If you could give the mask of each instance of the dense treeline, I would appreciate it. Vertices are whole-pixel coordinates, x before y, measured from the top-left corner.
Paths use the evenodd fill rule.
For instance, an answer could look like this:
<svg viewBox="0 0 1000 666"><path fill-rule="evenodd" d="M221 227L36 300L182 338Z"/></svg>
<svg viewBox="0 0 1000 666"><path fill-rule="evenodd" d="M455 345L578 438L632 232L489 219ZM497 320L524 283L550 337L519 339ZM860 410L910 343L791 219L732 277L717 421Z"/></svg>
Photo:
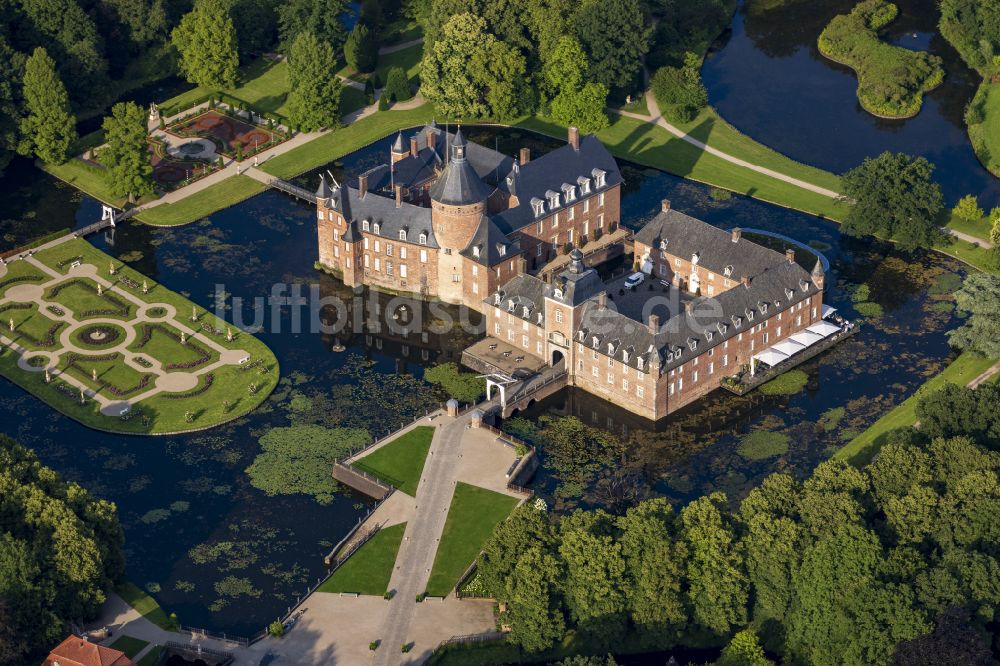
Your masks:
<svg viewBox="0 0 1000 666"><path fill-rule="evenodd" d="M1000 0L940 0L941 17L939 27L942 34L956 49L968 65L984 75L1000 70Z"/></svg>
<svg viewBox="0 0 1000 666"><path fill-rule="evenodd" d="M77 484L63 482L54 471L42 465L33 453L4 435L0 435L0 664L24 663L28 655L37 655L61 640L68 632L68 621L92 618L105 600L105 591L122 578L124 569L122 553L123 534L112 503L95 499Z"/></svg>
<svg viewBox="0 0 1000 666"><path fill-rule="evenodd" d="M732 0L620 0L616 2L551 0L419 0L411 9L423 24L426 40L421 72L423 94L444 114L459 118L506 118L537 111L565 124L574 124L589 132L602 128L608 123L604 110L609 95L617 102L643 89L643 66L681 65L687 52L701 54L728 23L734 7Z"/></svg>
<svg viewBox="0 0 1000 666"><path fill-rule="evenodd" d="M664 499L646 500L617 516L598 510L580 510L557 519L531 505L521 506L493 535L480 559L479 576L487 591L503 603L501 622L510 626L512 640L530 652L548 649L572 630L595 651L607 650L629 636L636 646L721 645L736 636L741 645L757 635L766 649L791 663L828 664L988 664L1000 599L1000 531L994 518L1000 508L1000 455L983 445L996 443L996 428L974 427L978 421L995 421L998 392L991 387L975 398L980 408L947 415L948 406L970 397L943 393L920 407L933 426L893 432L875 461L862 470L838 461L824 462L802 483L785 474L772 474L733 510L722 492L699 498L676 513Z"/></svg>

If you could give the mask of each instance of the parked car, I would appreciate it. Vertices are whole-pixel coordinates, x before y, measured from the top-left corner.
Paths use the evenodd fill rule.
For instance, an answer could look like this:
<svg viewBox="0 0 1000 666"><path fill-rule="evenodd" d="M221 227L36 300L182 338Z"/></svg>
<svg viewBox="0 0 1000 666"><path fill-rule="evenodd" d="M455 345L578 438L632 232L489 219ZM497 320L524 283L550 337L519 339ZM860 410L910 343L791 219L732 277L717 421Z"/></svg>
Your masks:
<svg viewBox="0 0 1000 666"><path fill-rule="evenodd" d="M638 286L644 282L645 276L642 272L636 272L631 275L625 280L624 285L626 289L634 289Z"/></svg>

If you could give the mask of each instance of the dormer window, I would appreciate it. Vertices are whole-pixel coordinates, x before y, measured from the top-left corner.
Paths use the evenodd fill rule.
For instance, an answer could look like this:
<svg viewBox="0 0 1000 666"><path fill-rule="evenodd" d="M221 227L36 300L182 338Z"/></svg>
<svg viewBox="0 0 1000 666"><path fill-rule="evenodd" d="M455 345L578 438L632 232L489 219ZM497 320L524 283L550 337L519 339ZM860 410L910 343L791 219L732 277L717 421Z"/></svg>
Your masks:
<svg viewBox="0 0 1000 666"><path fill-rule="evenodd" d="M398 234L399 240L401 240L405 241L407 236L407 233L405 229L401 229Z"/></svg>
<svg viewBox="0 0 1000 666"><path fill-rule="evenodd" d="M786 296L789 300L793 298L794 294L794 290L785 287L784 291L786 295Z"/></svg>
<svg viewBox="0 0 1000 666"><path fill-rule="evenodd" d="M600 169L595 169L591 172L594 179L596 188L601 188L605 186L606 180L606 172Z"/></svg>
<svg viewBox="0 0 1000 666"><path fill-rule="evenodd" d="M728 328L724 323L720 322L718 323L717 323L716 327L720 334L725 335L726 331L727 333Z"/></svg>
<svg viewBox="0 0 1000 666"><path fill-rule="evenodd" d="M499 292L495 294L494 299L494 304L498 306L501 304L502 297L500 293Z"/></svg>
<svg viewBox="0 0 1000 666"><path fill-rule="evenodd" d="M507 249L505 245L498 245L498 254L501 256L505 256L506 252L506 248Z"/></svg>
<svg viewBox="0 0 1000 666"><path fill-rule="evenodd" d="M515 306L515 305L513 300L509 300L508 303L508 312L514 312Z"/></svg>
<svg viewBox="0 0 1000 666"><path fill-rule="evenodd" d="M742 325L742 318L741 318L736 315L732 315L731 318L735 327L738 328Z"/></svg>
<svg viewBox="0 0 1000 666"><path fill-rule="evenodd" d="M594 336L593 338L592 336L592 345L595 349L599 346L599 341L598 337Z"/></svg>
<svg viewBox="0 0 1000 666"><path fill-rule="evenodd" d="M532 198L531 204L535 217L539 217L543 215L545 211L544 208L544 201L540 199L536 198Z"/></svg>
<svg viewBox="0 0 1000 666"><path fill-rule="evenodd" d="M714 335L712 331L706 331L705 334L706 340L710 342L711 341L712 341Z"/></svg>
<svg viewBox="0 0 1000 666"><path fill-rule="evenodd" d="M607 351L608 355L613 355L614 351L614 347L612 342L607 345Z"/></svg>
<svg viewBox="0 0 1000 666"><path fill-rule="evenodd" d="M540 326L542 324L543 320L543 313L539 312L537 316L537 322Z"/></svg>
<svg viewBox="0 0 1000 666"><path fill-rule="evenodd" d="M513 178L512 176L508 176L507 175L506 180L507 185L512 185L513 183Z"/></svg>
<svg viewBox="0 0 1000 666"><path fill-rule="evenodd" d="M556 288L555 290L554 288L554 298L557 299L561 300L563 297L563 291L560 289Z"/></svg>
<svg viewBox="0 0 1000 666"><path fill-rule="evenodd" d="M560 197L559 193L548 189L545 196L548 201L549 209L554 210L560 206Z"/></svg>
<svg viewBox="0 0 1000 666"><path fill-rule="evenodd" d="M370 224L369 220L366 219L362 221L362 230L366 232L370 231Z"/></svg>
<svg viewBox="0 0 1000 666"><path fill-rule="evenodd" d="M691 261L692 265L697 265L699 261L700 257L699 253L693 253L692 256Z"/></svg>
<svg viewBox="0 0 1000 666"><path fill-rule="evenodd" d="M752 321L754 318L754 311L750 309L746 309L746 313L748 320Z"/></svg>
<svg viewBox="0 0 1000 666"><path fill-rule="evenodd" d="M580 188L581 194L585 195L590 193L590 179L586 177L582 176L577 179L577 183Z"/></svg>
<svg viewBox="0 0 1000 666"><path fill-rule="evenodd" d="M644 366L644 359L640 357L641 358L637 358L637 367L639 370L643 370Z"/></svg>
<svg viewBox="0 0 1000 666"><path fill-rule="evenodd" d="M630 356L628 352L627 351L623 351L623 361L624 363L628 363Z"/></svg>
<svg viewBox="0 0 1000 666"><path fill-rule="evenodd" d="M474 246L473 249L473 255L476 259L480 257L480 247L478 246Z"/></svg>
<svg viewBox="0 0 1000 666"><path fill-rule="evenodd" d="M727 277L731 277L732 273L733 273L734 267L731 265L727 265L724 269L724 276Z"/></svg>
<svg viewBox="0 0 1000 666"><path fill-rule="evenodd" d="M694 351L697 349L698 343L697 339L693 338L689 338L687 342L688 345L691 350Z"/></svg>
<svg viewBox="0 0 1000 666"><path fill-rule="evenodd" d="M566 202L573 202L576 198L576 189L572 184L564 183L561 188Z"/></svg>
<svg viewBox="0 0 1000 666"><path fill-rule="evenodd" d="M809 283L804 280L800 280L799 284L802 291L804 292L808 292L809 288Z"/></svg>
<svg viewBox="0 0 1000 666"><path fill-rule="evenodd" d="M661 239L659 243L659 247L661 251L666 251L669 242L668 239Z"/></svg>
<svg viewBox="0 0 1000 666"><path fill-rule="evenodd" d="M380 234L380 224L376 222L375 224L374 222L372 229L373 229L373 233L378 234Z"/></svg>
<svg viewBox="0 0 1000 666"><path fill-rule="evenodd" d="M582 342L585 338L585 334L583 330L579 330L577 335L578 339L578 340Z"/></svg>
<svg viewBox="0 0 1000 666"><path fill-rule="evenodd" d="M427 234L422 232L419 236L419 242L422 246L427 244Z"/></svg>
<svg viewBox="0 0 1000 666"><path fill-rule="evenodd" d="M530 313L530 311L529 307L525 306L524 306L522 310L522 315L524 318L528 318Z"/></svg>
<svg viewBox="0 0 1000 666"><path fill-rule="evenodd" d="M768 304L763 302L758 302L757 306L761 313L761 314L765 314L767 312L768 308Z"/></svg>

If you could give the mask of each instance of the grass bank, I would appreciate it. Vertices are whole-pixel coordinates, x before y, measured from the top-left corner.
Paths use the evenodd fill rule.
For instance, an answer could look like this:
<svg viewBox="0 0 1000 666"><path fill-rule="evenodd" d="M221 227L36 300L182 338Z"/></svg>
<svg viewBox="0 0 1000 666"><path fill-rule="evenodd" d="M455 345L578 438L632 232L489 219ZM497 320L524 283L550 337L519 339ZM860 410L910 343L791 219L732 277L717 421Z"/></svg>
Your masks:
<svg viewBox="0 0 1000 666"><path fill-rule="evenodd" d="M518 503L517 498L460 482L456 486L427 586L427 595L446 597L458 582L460 577L476 558L497 524L507 517Z"/></svg>
<svg viewBox="0 0 1000 666"><path fill-rule="evenodd" d="M382 596L387 590L396 558L406 527L406 522L381 529L359 549L318 588L317 592L338 593L342 592Z"/></svg>
<svg viewBox="0 0 1000 666"><path fill-rule="evenodd" d="M981 84L967 111L966 116L970 141L979 160L994 176L1000 177L1000 84L993 84L986 78Z"/></svg>
<svg viewBox="0 0 1000 666"><path fill-rule="evenodd" d="M115 588L115 592L130 606L144 618L161 628L169 631L173 629L173 624L167 614L159 605L154 598L133 583L126 581Z"/></svg>
<svg viewBox="0 0 1000 666"><path fill-rule="evenodd" d="M923 396L940 388L946 383L952 383L963 386L993 365L997 361L964 352L940 373L929 380L911 396L877 421L863 433L835 453L832 457L860 466L869 462L882 446L888 433L896 429L913 425L916 421L916 405Z"/></svg>
<svg viewBox="0 0 1000 666"><path fill-rule="evenodd" d="M879 38L878 31L894 20L898 13L897 5L883 0L863 0L848 14L836 16L821 33L818 39L818 49L825 57L853 68L858 78L857 96L862 107L871 114L886 118L908 118L920 112L924 93L934 89L943 82L945 76L940 57L924 52L915 51L885 43Z"/></svg>
<svg viewBox="0 0 1000 666"><path fill-rule="evenodd" d="M195 193L175 203L167 203L146 209L136 215L136 219L153 226L178 226L196 221L218 211L241 202L267 189L263 183L246 176L238 176L234 175Z"/></svg>
<svg viewBox="0 0 1000 666"><path fill-rule="evenodd" d="M401 491L411 496L415 495L434 433L435 428L428 426L417 426L377 449L368 455L354 462L353 466L392 485Z"/></svg>

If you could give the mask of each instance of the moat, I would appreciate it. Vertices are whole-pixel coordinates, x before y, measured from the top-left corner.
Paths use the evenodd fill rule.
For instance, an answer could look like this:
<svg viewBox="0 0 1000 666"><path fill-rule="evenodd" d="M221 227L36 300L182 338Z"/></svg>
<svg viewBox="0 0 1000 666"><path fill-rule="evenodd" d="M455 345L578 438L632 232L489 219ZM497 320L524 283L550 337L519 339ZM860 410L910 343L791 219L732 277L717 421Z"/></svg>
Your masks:
<svg viewBox="0 0 1000 666"><path fill-rule="evenodd" d="M322 572L322 557L366 511L368 499L340 492L326 505L304 495L270 497L251 486L246 471L269 432L293 436L304 428L360 427L377 435L436 406L442 397L420 379L424 366L453 358L476 337L464 332L407 341L388 335L309 333L310 285L317 284L320 297L353 295L313 268L316 246L314 209L271 191L180 229L155 229L131 223L116 230L113 240L92 236L95 245L205 307L213 307L218 289L247 302L270 295L277 282L285 296L300 284L304 306L279 305L259 336L277 355L284 380L271 398L248 418L198 434L173 437L126 437L93 432L61 416L6 381L0 384L0 405L8 414L3 431L37 450L43 462L117 504L125 531L129 579L148 590L185 625L250 635L282 613ZM700 404L655 424L645 423L613 407L567 390L537 405L528 416L572 414L627 441L626 454L611 460L606 452L588 453L557 467L544 454L534 488L558 510L580 505L618 506L623 495L664 494L681 503L716 488L738 498L770 472L782 470L800 477L944 366L951 357L944 334L955 322L947 292L956 289L965 269L957 262L937 254L906 255L843 237L832 223L741 197L730 197L656 171L623 163L622 222L634 227L655 213L664 197L676 208L724 228L738 226L780 231L820 248L833 264L826 301L852 319L861 317L851 298L856 285L869 284L871 308L862 331L848 342L801 367L810 379L803 390L790 396L734 395L718 391ZM12 166L6 178L9 215L37 220L32 234L88 224L100 214L99 204L37 173ZM525 144L537 155L561 144L519 132L470 129L470 138L512 155ZM757 461L742 458L736 444L750 430L777 432L787 436L788 453ZM339 177L365 169L387 154L391 137L327 167ZM315 189L318 171L299 178L298 183ZM301 316L304 332L293 332L295 316ZM3 247L15 246L21 239L4 238ZM379 311L391 300L381 296Z"/></svg>

